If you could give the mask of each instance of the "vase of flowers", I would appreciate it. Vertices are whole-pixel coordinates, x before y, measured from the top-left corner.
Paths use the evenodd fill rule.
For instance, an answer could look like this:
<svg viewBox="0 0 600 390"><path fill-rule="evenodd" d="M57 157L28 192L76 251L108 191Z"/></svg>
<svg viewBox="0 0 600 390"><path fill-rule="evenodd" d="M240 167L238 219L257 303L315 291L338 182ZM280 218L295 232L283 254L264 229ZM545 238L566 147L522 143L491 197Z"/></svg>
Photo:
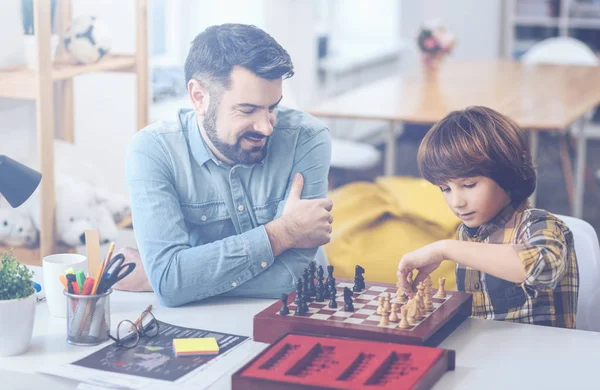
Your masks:
<svg viewBox="0 0 600 390"><path fill-rule="evenodd" d="M37 297L32 281L32 272L24 265L20 264L12 253L4 252L0 266L0 335L2 335L2 342L0 342L0 356L11 356L20 354L26 351L31 340L35 316Z"/></svg>
<svg viewBox="0 0 600 390"><path fill-rule="evenodd" d="M421 56L422 65L427 72L434 72L438 70L443 59L451 53L456 43L455 36L437 19L427 21L422 25L417 39L417 43Z"/></svg>
<svg viewBox="0 0 600 390"><path fill-rule="evenodd" d="M37 69L37 44L34 27L34 0L21 0L22 10L22 15L24 38L24 48L26 63L29 68L33 69ZM53 63L58 45L60 41L58 34L52 33L50 41L50 47L51 63ZM56 8L56 0L51 0L51 32L54 32L54 20Z"/></svg>

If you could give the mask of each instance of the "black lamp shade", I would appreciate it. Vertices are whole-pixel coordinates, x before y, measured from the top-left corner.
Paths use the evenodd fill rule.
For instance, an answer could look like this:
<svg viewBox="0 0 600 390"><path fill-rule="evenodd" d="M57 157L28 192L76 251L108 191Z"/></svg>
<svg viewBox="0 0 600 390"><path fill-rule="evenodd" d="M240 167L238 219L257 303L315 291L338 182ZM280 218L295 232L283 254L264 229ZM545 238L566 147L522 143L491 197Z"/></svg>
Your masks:
<svg viewBox="0 0 600 390"><path fill-rule="evenodd" d="M42 175L38 172L4 155L0 155L0 192L14 209L19 206L27 200L35 190L41 181Z"/></svg>

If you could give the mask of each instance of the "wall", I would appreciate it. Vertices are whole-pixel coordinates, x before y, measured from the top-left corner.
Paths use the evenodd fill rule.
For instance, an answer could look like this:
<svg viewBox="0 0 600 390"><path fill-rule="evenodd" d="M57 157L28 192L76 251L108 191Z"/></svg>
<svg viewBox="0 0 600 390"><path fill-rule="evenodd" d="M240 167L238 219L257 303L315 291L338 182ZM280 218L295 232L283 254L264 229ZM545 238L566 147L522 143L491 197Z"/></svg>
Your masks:
<svg viewBox="0 0 600 390"><path fill-rule="evenodd" d="M418 65L418 57L414 43L422 21L433 18L439 18L455 35L457 39L457 45L451 58L464 59L482 59L495 58L500 55L501 19L501 0L456 0L452 1L440 0L422 0L418 1L402 0L401 22L400 27L402 36L408 40L411 50L407 51L407 56L402 62L409 68Z"/></svg>

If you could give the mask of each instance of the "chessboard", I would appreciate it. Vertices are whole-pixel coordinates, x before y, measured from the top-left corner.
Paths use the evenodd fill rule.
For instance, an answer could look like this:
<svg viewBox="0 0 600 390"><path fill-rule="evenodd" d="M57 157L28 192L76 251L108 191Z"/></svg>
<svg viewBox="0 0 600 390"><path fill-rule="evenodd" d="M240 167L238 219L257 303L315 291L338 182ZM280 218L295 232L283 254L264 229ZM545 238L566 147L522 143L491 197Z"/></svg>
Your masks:
<svg viewBox="0 0 600 390"><path fill-rule="evenodd" d="M401 390L431 388L446 372L455 368L455 351L438 348L371 341L301 335L295 334L288 334L261 352L232 376L232 390L273 390L334 389L346 389Z"/></svg>
<svg viewBox="0 0 600 390"><path fill-rule="evenodd" d="M353 311L344 311L344 290L353 289L353 282L339 279L336 283L336 308L329 308L329 298L320 303L313 300L307 303L308 311L300 315L295 315L297 303L289 303L289 314L280 314L282 302L276 302L255 316L253 337L256 341L270 343L288 333L298 333L316 335L323 335L418 345L436 346L471 314L472 295L455 291L444 291L445 297L437 297L438 289L427 290L426 294L430 295L430 308L421 312L419 317L414 318L408 323L400 320L402 311L410 311L410 300L406 301L406 297L397 297L397 286L380 283L367 283L362 291L352 293ZM389 300L389 306L395 305L396 315L395 321L389 321L390 315L388 306L385 317L377 312L381 310L380 301ZM289 298L294 299L296 294L292 294ZM399 327L402 321L403 328Z"/></svg>

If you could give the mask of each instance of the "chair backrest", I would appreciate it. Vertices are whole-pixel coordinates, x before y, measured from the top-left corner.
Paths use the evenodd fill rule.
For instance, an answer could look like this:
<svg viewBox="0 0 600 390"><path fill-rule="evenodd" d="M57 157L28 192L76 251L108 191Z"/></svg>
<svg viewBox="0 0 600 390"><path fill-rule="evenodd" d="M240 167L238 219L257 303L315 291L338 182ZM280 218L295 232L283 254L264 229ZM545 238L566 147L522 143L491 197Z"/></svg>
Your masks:
<svg viewBox="0 0 600 390"><path fill-rule="evenodd" d="M528 51L524 53L521 59L524 63L533 64L541 63L573 65L580 65L595 66L600 65L600 59L594 54L593 50L584 43L576 39L569 37L553 37L534 44Z"/></svg>
<svg viewBox="0 0 600 390"><path fill-rule="evenodd" d="M564 221L573 234L576 254L578 263L580 280L579 287L578 309L577 313L576 322L577 329L597 331L600 331L600 246L597 234L593 227L585 221L574 217L557 215L557 217Z"/></svg>

